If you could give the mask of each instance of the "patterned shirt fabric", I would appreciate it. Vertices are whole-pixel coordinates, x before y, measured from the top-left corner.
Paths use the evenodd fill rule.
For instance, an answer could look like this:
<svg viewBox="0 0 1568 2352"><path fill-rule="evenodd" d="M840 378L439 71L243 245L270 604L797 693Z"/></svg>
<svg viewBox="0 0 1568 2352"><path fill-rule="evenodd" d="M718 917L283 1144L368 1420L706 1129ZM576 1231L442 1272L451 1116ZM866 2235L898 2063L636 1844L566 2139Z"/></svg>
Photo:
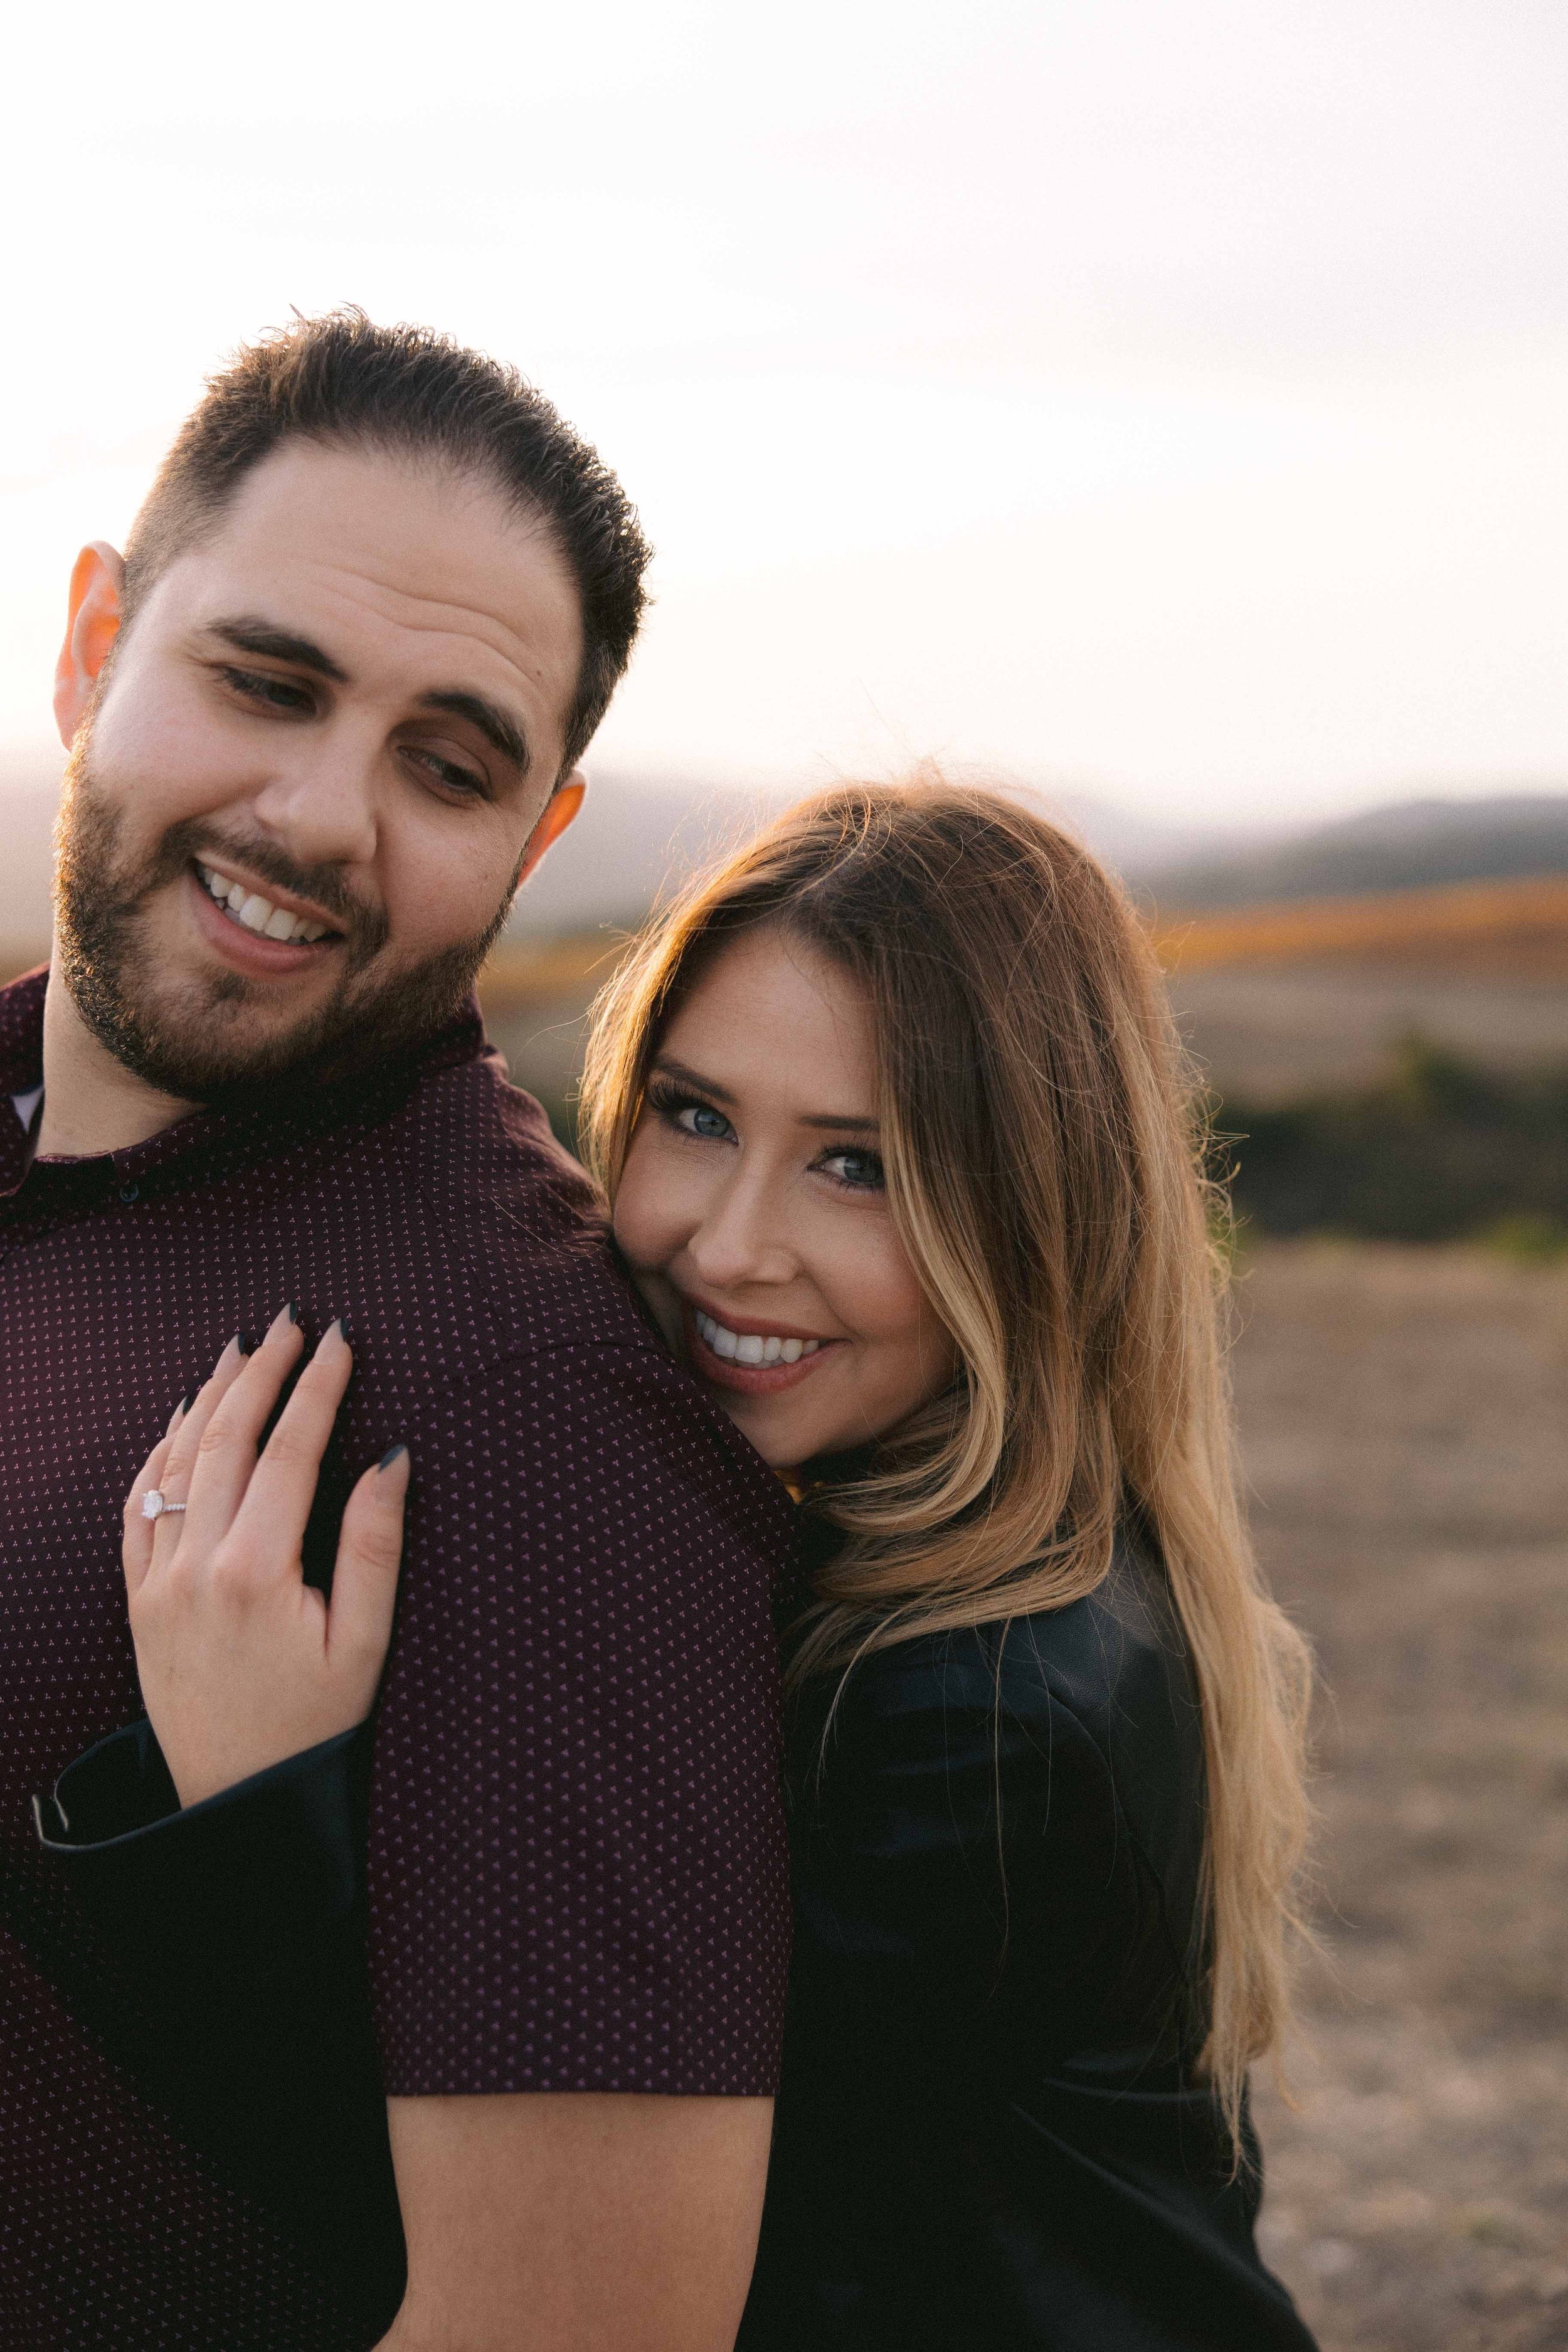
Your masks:
<svg viewBox="0 0 1568 2352"><path fill-rule="evenodd" d="M236 1328L255 1335L291 1299L310 1338L348 1314L357 1360L307 1545L308 1573L327 1574L341 1504L360 1471L401 1439L415 1466L398 1621L374 1731L368 1873L371 1994L387 2092L395 2095L589 2090L751 2095L774 2089L790 1927L771 1591L792 1543L788 1497L747 1445L670 1360L618 1273L588 1184L489 1048L471 1004L421 1053L331 1098L246 1114L202 1112L130 1151L26 1166L23 1128L0 1106L0 2343L39 2352L318 2352L374 2341L343 2284L158 2109L94 2035L93 1987L116 1968L69 1881L37 1849L28 1806L87 1746L141 1714L119 1559L122 1498L179 1396L205 1373ZM0 1096L40 1083L43 974L0 990Z"/></svg>

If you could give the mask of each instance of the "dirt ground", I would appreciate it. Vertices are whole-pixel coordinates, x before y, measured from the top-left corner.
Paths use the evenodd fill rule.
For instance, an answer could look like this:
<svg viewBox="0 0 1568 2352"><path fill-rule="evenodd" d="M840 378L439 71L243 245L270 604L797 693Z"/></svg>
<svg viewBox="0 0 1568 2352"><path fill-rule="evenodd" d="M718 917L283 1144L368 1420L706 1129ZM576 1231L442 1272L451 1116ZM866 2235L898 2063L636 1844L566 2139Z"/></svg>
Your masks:
<svg viewBox="0 0 1568 2352"><path fill-rule="evenodd" d="M1258 2108L1268 2168L1264 2242L1330 2352L1537 2352L1568 2346L1568 1270L1527 1270L1457 1250L1303 1244L1261 1247L1243 1266L1237 1383L1259 1547L1276 1590L1316 1641L1326 1693L1320 1715L1323 1960L1308 1969L1301 2004L1307 2041L1289 2058L1297 2111L1265 2091Z"/></svg>

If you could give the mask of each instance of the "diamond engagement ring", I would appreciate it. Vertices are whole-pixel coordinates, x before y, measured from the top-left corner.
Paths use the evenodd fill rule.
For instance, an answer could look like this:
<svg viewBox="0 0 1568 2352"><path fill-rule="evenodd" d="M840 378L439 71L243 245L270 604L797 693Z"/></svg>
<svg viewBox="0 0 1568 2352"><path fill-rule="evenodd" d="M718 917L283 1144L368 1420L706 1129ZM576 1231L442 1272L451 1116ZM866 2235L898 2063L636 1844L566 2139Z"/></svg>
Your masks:
<svg viewBox="0 0 1568 2352"><path fill-rule="evenodd" d="M146 1491L142 1498L142 1514L146 1519L154 1520L165 1514L184 1512L188 1507L184 1504L167 1500L160 1489L153 1488Z"/></svg>

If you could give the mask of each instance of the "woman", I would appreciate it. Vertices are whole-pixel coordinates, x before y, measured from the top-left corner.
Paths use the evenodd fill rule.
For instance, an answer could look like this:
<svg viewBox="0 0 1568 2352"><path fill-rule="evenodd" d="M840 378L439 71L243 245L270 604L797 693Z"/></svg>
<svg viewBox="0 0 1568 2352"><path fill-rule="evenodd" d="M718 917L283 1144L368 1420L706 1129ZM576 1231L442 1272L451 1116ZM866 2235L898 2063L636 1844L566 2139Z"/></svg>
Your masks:
<svg viewBox="0 0 1568 2352"><path fill-rule="evenodd" d="M1281 2031L1289 1879L1302 1837L1303 1645L1257 1585L1237 1509L1205 1198L1170 1016L1146 940L1120 891L1077 845L1003 796L926 783L837 791L796 808L673 908L629 960L597 1011L583 1097L587 1154L612 1202L616 1240L668 1336L799 1498L809 1567L780 1609L789 1671L796 1933L784 2072L757 2269L739 2342L751 2352L839 2347L1302 2347L1310 2340L1252 2244L1257 2179L1245 2072ZM349 1729L369 1708L390 1584L363 1535L400 1503L400 1476L367 1480L345 1531L344 1640L331 1668L326 1610L299 1589L286 1509L271 1587L289 1597L266 1743L184 1771L195 1791ZM299 1348L281 1323L249 1365L227 1361L138 1484L154 1486L210 1426L185 1533L212 1544L246 1503L253 1433ZM223 1700L222 1644L181 1612L128 1518L132 1617L151 1719L185 1797L176 1750ZM279 1425L320 1452L348 1366L340 1334L326 1341ZM269 1515L289 1475L261 1459Z"/></svg>

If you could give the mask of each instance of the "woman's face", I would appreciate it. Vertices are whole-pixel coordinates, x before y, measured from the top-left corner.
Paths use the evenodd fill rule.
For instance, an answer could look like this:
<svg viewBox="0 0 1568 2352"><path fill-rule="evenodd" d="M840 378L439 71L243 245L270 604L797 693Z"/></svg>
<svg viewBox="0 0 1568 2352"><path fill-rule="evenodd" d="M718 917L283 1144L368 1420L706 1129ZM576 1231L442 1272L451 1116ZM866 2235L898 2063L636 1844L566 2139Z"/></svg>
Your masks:
<svg viewBox="0 0 1568 2352"><path fill-rule="evenodd" d="M780 1471L885 1433L946 1385L956 1364L952 1343L923 1295L893 1228L878 1148L873 1045L867 1005L851 980L779 930L764 929L723 949L669 1026L655 1061L615 1205L615 1234L634 1271L679 1320L690 1365L765 1460Z"/></svg>

